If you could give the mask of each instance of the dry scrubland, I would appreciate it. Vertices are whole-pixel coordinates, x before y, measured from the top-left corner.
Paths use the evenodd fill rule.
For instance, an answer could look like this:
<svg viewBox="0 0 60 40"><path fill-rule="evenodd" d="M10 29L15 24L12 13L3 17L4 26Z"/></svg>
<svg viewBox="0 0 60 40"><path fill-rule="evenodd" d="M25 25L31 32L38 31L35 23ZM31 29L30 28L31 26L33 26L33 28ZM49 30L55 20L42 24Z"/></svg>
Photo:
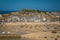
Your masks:
<svg viewBox="0 0 60 40"><path fill-rule="evenodd" d="M0 27L0 31L2 31L2 32L6 32L6 34L4 34L3 35L2 34L0 35L0 40L60 40L60 21L59 20L60 20L60 16L56 16L57 13L59 14L60 12L45 12L45 11L39 11L39 10L28 10L28 9L24 9L23 11L18 11L18 12L11 12L11 14L3 14L2 17L0 17L0 21L3 20L3 25L1 25L1 27ZM20 34L21 32L26 32L27 34ZM38 21L36 22L36 20L38 20L39 19L40 21ZM8 32L12 32L8 34ZM15 17L17 17L15 18ZM36 17L38 17L36 18ZM37 18L39 18L37 19ZM56 19L58 19L56 20ZM16 19L16 20L15 19ZM31 20L32 19L32 20ZM54 22L53 22L54 21ZM2 24L2 23L1 23Z"/></svg>
<svg viewBox="0 0 60 40"><path fill-rule="evenodd" d="M57 36L60 36L60 33L56 33L56 34L49 32L36 32L34 33L33 33L22 35L23 38L27 38L33 40L55 40L56 37L58 40L60 40L60 37Z"/></svg>
<svg viewBox="0 0 60 40"><path fill-rule="evenodd" d="M60 29L60 23L58 22L44 22L46 23L42 22L40 23L20 23L22 24L18 23L11 23L13 24L6 23L5 26L7 26L2 28L7 28L3 31L8 31L6 32L10 31L14 34L18 32L25 32L29 34L25 34L23 35L22 33L21 37L21 40L25 38L27 40L55 40L56 37L58 40L60 40L60 31L56 32L58 33L53 33L50 31L55 27L58 28L58 25ZM49 31L48 29L47 31L46 26L44 26L45 23L49 25L50 27L52 25L53 28L52 27ZM37 30L35 27L37 24L39 27ZM46 32L41 30L44 30L45 28L46 30ZM21 26L22 25L25 27L21 28ZM33 28L30 28L31 27Z"/></svg>

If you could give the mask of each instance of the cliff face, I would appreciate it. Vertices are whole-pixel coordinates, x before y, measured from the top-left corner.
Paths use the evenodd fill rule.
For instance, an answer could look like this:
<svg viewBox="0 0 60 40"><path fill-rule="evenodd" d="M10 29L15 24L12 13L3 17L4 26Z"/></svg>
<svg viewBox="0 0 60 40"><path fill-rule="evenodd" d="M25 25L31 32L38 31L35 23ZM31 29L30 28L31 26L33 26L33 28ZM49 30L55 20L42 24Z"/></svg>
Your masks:
<svg viewBox="0 0 60 40"><path fill-rule="evenodd" d="M24 10L22 11L12 12L9 14L2 14L2 18L1 16L0 19L5 21L8 22L50 22L53 21L51 22L56 21L60 21L60 12L48 12L42 11L36 10L38 11L34 10Z"/></svg>
<svg viewBox="0 0 60 40"><path fill-rule="evenodd" d="M54 12L12 12L12 13L8 15L10 16L6 15L7 16L9 16L7 18L9 18L9 17L12 18L16 16L18 20L19 19L20 21L20 19L24 21L24 20L27 21L31 21L29 22L33 21L31 22L36 21L59 21L60 15L60 13ZM13 18L13 20L14 20L14 19Z"/></svg>

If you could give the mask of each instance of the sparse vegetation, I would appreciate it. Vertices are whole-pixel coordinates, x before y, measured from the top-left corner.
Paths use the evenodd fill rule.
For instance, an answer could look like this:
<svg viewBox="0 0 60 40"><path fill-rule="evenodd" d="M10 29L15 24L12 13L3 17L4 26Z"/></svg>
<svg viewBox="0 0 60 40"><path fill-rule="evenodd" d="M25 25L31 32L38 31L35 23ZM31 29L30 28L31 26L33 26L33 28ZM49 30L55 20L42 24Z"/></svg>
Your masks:
<svg viewBox="0 0 60 40"><path fill-rule="evenodd" d="M38 10L36 10L26 9L21 10L24 12L36 12L40 13L42 11Z"/></svg>
<svg viewBox="0 0 60 40"><path fill-rule="evenodd" d="M60 26L59 24L60 24L59 22L47 22L47 21L44 22L43 20L50 20L56 17L56 16L53 15L52 16L50 12L49 13L46 13L46 11L40 11L40 10L23 9L22 12L18 11L17 12L11 12L11 14L2 14L2 17L0 17L0 20L6 20L5 22L6 22L6 24L4 25L4 28L2 24L0 24L0 28L3 28L3 29L0 29L0 30L3 30L4 32L7 32L7 34L3 36L0 35L2 38L5 37L5 38L9 38L8 40L10 39L10 36L11 38L15 37L14 39L17 37L17 38L21 38L21 36L17 35L14 36L14 34L18 34L19 33L20 34L20 32L26 32L30 34L22 35L22 37L26 37L26 38L32 38L32 39L36 39L36 40L39 39L39 40L44 40L47 39L48 37L56 37L57 34L53 34L53 33L56 33L56 31L55 30L52 30L56 26L56 28L55 28L57 31L60 31L58 26ZM57 36L59 38L60 35ZM13 34L12 36L10 34ZM27 12L26 14L25 12ZM52 32L50 32L52 30ZM8 32L10 32L10 34ZM42 39L40 39L42 37ZM45 18L45 19L42 18ZM52 25L55 24L55 25ZM53 36L50 36L53 35ZM10 16L10 15L12 15ZM6 18L8 18L6 19ZM51 18L49 19L49 18ZM7 22L9 22L7 23ZM24 13L24 14L23 14ZM55 19L54 19L55 20ZM57 26L56 25L57 25ZM2 32L1 33L2 33ZM4 33L3 33L4 34ZM59 34L59 33L58 33ZM48 36L48 37L47 37Z"/></svg>

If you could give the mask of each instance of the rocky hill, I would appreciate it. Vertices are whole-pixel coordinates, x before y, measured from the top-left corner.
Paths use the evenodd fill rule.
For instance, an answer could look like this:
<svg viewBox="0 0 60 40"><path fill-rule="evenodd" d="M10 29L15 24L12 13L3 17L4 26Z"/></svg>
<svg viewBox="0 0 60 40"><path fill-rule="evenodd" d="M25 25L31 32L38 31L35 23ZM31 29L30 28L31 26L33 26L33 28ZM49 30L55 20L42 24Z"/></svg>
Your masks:
<svg viewBox="0 0 60 40"><path fill-rule="evenodd" d="M59 26L60 22L60 12L47 12L38 10L34 10L24 9L25 10L14 12L12 12L8 14L4 14L0 15L0 34L9 34L7 35L13 34L20 35L20 33L23 40L25 39L29 40L27 39L31 40L29 39L34 40L59 40L60 39L59 35L60 37L60 24Z"/></svg>
<svg viewBox="0 0 60 40"><path fill-rule="evenodd" d="M36 21L60 21L59 18L60 20L60 12L49 12L37 10L24 9L20 11L13 12L6 14L2 14L2 18L1 16L0 19L5 20L7 19L8 21L10 19L11 20L14 20L14 18L15 17L15 20L21 20L25 21L26 20L31 22L32 21L33 23L34 19ZM11 19L11 18L13 18L13 19ZM16 17L17 17L17 18L16 19Z"/></svg>

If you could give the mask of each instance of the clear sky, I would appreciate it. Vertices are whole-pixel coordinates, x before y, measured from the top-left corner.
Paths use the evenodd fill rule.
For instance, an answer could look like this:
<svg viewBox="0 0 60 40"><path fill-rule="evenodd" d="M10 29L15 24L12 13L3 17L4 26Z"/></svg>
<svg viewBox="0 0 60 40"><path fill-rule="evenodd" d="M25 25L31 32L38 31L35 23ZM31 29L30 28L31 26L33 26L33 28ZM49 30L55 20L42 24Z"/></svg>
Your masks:
<svg viewBox="0 0 60 40"><path fill-rule="evenodd" d="M0 0L0 11L14 11L24 9L22 8L27 8L39 10L52 11L59 11L60 9L60 0Z"/></svg>

